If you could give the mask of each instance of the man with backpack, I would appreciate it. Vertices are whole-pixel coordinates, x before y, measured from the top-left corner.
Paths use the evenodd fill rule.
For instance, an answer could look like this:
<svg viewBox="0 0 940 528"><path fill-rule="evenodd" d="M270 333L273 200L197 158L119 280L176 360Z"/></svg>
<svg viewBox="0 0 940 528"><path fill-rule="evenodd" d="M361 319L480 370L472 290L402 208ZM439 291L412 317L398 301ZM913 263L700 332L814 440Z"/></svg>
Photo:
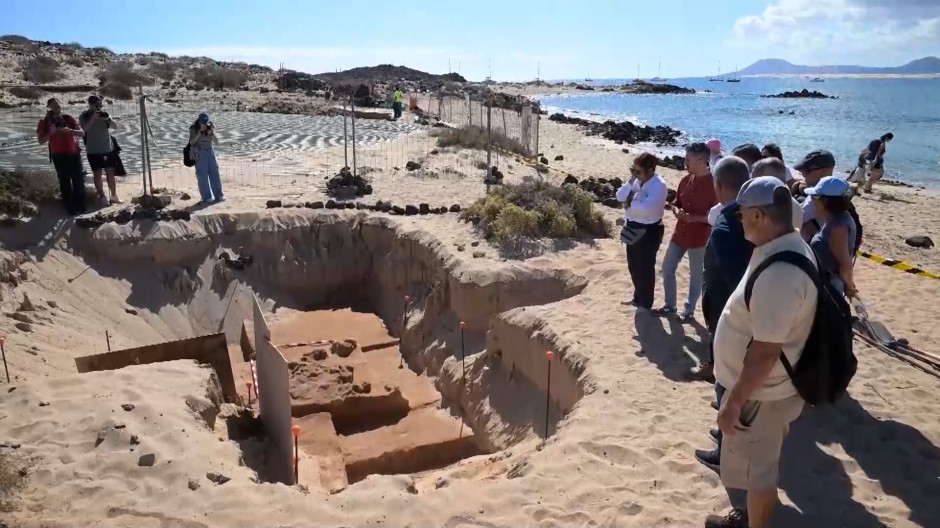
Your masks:
<svg viewBox="0 0 940 528"><path fill-rule="evenodd" d="M724 517L708 516L705 527L763 528L767 524L777 500L777 469L783 441L791 422L801 414L804 402L787 373L782 357L792 365L798 364L815 319L818 291L813 278L798 267L785 262L775 262L761 270L761 264L779 253L791 252L814 264L813 252L794 229L791 195L784 183L771 175L748 180L742 187L737 198L745 238L755 245L747 270L726 304L719 320L714 339L715 377L726 390L719 405L718 425L723 435L721 447L720 472L722 483L728 488L745 490L747 494L747 510L736 509Z"/></svg>
<svg viewBox="0 0 940 528"><path fill-rule="evenodd" d="M93 95L88 98L89 108L80 114L78 120L85 134L85 141L87 160L93 173L94 181L101 207L106 207L112 204L119 204L123 202L117 197L115 180L117 163L119 159L115 150L111 132L117 125L107 112L102 109L102 100L97 96ZM110 196L105 196L102 179L102 171L106 176Z"/></svg>

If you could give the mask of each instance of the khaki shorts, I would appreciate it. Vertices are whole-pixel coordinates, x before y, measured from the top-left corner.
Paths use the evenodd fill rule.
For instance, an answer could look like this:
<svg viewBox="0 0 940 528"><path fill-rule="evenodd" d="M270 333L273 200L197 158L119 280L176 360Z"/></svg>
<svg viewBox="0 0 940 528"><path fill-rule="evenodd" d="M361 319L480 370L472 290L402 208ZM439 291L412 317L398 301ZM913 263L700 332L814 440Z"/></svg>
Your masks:
<svg viewBox="0 0 940 528"><path fill-rule="evenodd" d="M776 489L778 476L778 465L784 438L788 432L790 423L799 417L805 403L798 395L783 400L771 401L749 401L743 406L740 419L742 426L737 435L732 436L724 435L721 447L721 462L720 473L722 484L729 489L754 490Z"/></svg>

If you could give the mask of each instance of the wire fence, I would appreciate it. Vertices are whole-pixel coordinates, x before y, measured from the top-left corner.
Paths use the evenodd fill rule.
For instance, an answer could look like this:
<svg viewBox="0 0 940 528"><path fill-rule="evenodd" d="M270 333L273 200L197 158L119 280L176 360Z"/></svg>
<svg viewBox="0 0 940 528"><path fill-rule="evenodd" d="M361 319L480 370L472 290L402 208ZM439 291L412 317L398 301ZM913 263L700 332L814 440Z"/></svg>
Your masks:
<svg viewBox="0 0 940 528"><path fill-rule="evenodd" d="M201 111L209 111L219 142L215 149L224 189L243 188L268 194L294 191L301 184L324 181L347 165L357 174L410 172L409 161L423 166L414 176L486 177L489 166L500 167L507 162L507 151L532 158L538 154L538 113L522 102L497 108L487 93L475 96L427 92L406 94L406 114L396 121L388 108L353 108L350 100L337 102L331 115L259 113L241 110L242 106L208 101L145 98L146 120L141 119L141 102L106 100L104 108L119 125L113 131L127 175L122 183L132 189L160 188L192 192L197 188L194 169L183 164L183 148L189 140L189 129ZM36 127L47 111L42 105L0 110L0 168L41 167L51 169L47 147L36 142ZM484 139L481 144L452 149L441 146L440 136L446 128L475 128ZM62 101L64 112L76 118L87 106L84 101Z"/></svg>

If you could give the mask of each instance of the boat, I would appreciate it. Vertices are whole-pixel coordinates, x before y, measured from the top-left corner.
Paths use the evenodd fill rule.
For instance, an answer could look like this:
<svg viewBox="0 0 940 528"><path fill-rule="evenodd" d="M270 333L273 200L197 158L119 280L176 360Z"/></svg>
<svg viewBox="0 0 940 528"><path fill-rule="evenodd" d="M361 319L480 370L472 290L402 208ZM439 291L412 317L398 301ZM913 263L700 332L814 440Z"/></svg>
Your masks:
<svg viewBox="0 0 940 528"><path fill-rule="evenodd" d="M742 82L740 78L736 76L733 76L726 79L725 78L725 82L736 83ZM736 74L731 74L734 75Z"/></svg>
<svg viewBox="0 0 940 528"><path fill-rule="evenodd" d="M667 79L660 77L655 77L649 80L652 82L665 82Z"/></svg>
<svg viewBox="0 0 940 528"><path fill-rule="evenodd" d="M722 81L721 76L720 69L721 71L720 64L720 60L719 62L718 73L717 77L708 78L710 82L720 82Z"/></svg>
<svg viewBox="0 0 940 528"><path fill-rule="evenodd" d="M810 80L810 82L825 82L825 80L819 77L815 77Z"/></svg>

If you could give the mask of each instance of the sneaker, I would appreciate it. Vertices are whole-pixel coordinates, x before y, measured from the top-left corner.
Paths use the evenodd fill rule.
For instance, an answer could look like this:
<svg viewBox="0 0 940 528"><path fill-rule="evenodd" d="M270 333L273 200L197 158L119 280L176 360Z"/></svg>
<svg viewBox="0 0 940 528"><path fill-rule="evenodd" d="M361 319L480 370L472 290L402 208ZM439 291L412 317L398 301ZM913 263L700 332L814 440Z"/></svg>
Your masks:
<svg viewBox="0 0 940 528"><path fill-rule="evenodd" d="M636 307L638 302L634 299L632 299L628 301L622 301L621 304L623 306L631 306Z"/></svg>
<svg viewBox="0 0 940 528"><path fill-rule="evenodd" d="M701 463L710 469L720 474L720 449L707 450L701 449L695 450L695 458Z"/></svg>
<svg viewBox="0 0 940 528"><path fill-rule="evenodd" d="M214 199L212 203L216 203L225 202L226 200L227 199L223 196L215 199Z"/></svg>
<svg viewBox="0 0 940 528"><path fill-rule="evenodd" d="M704 381L709 383L713 383L715 382L713 365L708 363L700 363L698 366L694 367L690 370L689 376L692 381Z"/></svg>
<svg viewBox="0 0 940 528"><path fill-rule="evenodd" d="M123 204L123 201L116 195L112 195L110 198L110 204Z"/></svg>
<svg viewBox="0 0 940 528"><path fill-rule="evenodd" d="M663 307L651 310L654 314L662 316L668 316L676 314L677 312L676 308L667 306L663 306Z"/></svg>
<svg viewBox="0 0 940 528"><path fill-rule="evenodd" d="M735 508L731 510L728 514L722 517L715 515L709 515L706 519L705 524L705 528L748 528L748 524L747 511Z"/></svg>
<svg viewBox="0 0 940 528"><path fill-rule="evenodd" d="M720 446L723 438L723 434L719 428L709 428L709 436L714 442Z"/></svg>
<svg viewBox="0 0 940 528"><path fill-rule="evenodd" d="M718 402L715 400L714 399L711 403L711 407L715 410L720 410Z"/></svg>
<svg viewBox="0 0 940 528"><path fill-rule="evenodd" d="M694 313L690 311L683 311L679 316L680 320L683 322L692 322L694 319Z"/></svg>

